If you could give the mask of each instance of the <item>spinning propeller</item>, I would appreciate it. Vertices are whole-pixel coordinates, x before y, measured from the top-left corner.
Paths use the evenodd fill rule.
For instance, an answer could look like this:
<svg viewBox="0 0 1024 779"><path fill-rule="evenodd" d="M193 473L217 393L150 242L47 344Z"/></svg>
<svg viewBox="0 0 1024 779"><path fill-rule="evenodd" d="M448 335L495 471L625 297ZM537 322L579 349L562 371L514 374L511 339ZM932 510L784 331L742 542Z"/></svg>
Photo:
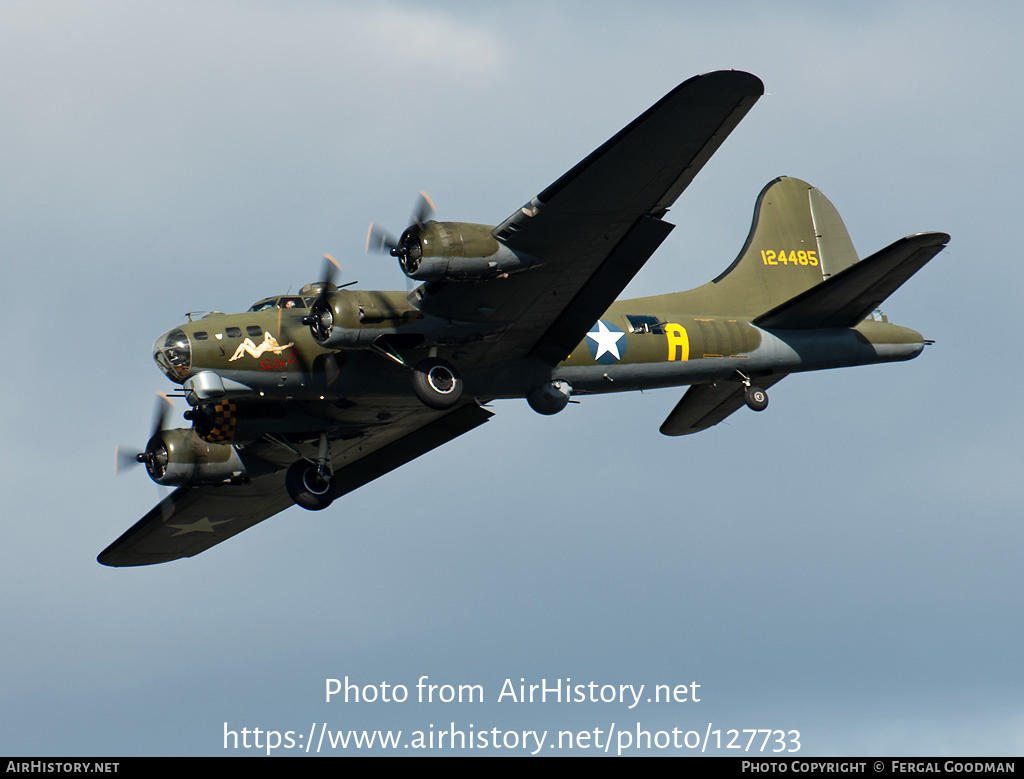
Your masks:
<svg viewBox="0 0 1024 779"><path fill-rule="evenodd" d="M341 266L330 254L324 254L325 264L322 276L323 280L318 282L319 288L318 295L310 307L311 313L301 320L302 324L311 328L317 341L322 342L329 337L333 324L333 316L328 304L327 295L338 288L334 282L335 275L341 273Z"/></svg>
<svg viewBox="0 0 1024 779"><path fill-rule="evenodd" d="M115 476L119 474L129 467L142 463L151 464L154 459L160 456L160 452L155 449L151 451L149 444L165 427L167 414L174 405L173 401L164 393L158 392L151 434L147 441L145 449L141 452L134 452L135 447L119 446L115 447ZM163 455L166 459L166 450Z"/></svg>
<svg viewBox="0 0 1024 779"><path fill-rule="evenodd" d="M425 192L419 191L419 198L413 211L412 222L399 239L395 239L389 232L371 223L368 230L366 244L366 251L374 250L380 252L387 250L391 255L398 258L403 271L408 275L415 272L418 267L422 249L418 238L421 228L436 212L434 204Z"/></svg>
<svg viewBox="0 0 1024 779"><path fill-rule="evenodd" d="M324 253L324 268L321 281L316 283L319 288L318 295L311 305L309 314L300 320L302 325L310 328L316 340L321 343L328 338L333 327L333 317L327 296L338 289L334 280L342 274L342 266L332 255ZM332 353L325 356L323 365L327 386L333 385L340 373L337 355ZM296 351L306 371L312 373L312 366L307 364L301 352ZM281 333L281 319L284 309L279 309L278 329ZM293 340L289 335L289 340Z"/></svg>

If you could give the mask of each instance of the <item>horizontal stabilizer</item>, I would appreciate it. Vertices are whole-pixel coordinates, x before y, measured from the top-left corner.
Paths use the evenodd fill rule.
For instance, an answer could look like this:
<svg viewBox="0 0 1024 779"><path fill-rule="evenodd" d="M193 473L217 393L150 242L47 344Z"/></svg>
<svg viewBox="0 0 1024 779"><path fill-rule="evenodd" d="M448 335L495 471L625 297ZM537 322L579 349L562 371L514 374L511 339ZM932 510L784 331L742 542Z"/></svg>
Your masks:
<svg viewBox="0 0 1024 779"><path fill-rule="evenodd" d="M766 329L796 330L853 327L863 320L888 297L944 248L950 239L946 233L920 233L900 240L815 285L754 319L753 324Z"/></svg>
<svg viewBox="0 0 1024 779"><path fill-rule="evenodd" d="M718 424L745 404L744 396L745 386L737 381L719 381L717 382L692 385L666 419L660 428L662 434L670 436L679 436L698 432ZM754 383L763 389L767 389L782 380L786 374L758 378Z"/></svg>

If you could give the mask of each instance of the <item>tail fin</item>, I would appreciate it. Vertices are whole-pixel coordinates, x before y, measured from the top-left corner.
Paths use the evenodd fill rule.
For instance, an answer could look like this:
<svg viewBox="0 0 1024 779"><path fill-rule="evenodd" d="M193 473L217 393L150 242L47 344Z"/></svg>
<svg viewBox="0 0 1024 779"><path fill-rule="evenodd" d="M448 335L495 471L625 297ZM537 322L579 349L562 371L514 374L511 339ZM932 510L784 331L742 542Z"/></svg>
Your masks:
<svg viewBox="0 0 1024 779"><path fill-rule="evenodd" d="M769 183L758 196L750 232L738 258L712 282L682 295L693 296L701 311L712 313L755 317L768 311L857 262L857 255L842 220L834 206L819 190L796 178L781 177Z"/></svg>

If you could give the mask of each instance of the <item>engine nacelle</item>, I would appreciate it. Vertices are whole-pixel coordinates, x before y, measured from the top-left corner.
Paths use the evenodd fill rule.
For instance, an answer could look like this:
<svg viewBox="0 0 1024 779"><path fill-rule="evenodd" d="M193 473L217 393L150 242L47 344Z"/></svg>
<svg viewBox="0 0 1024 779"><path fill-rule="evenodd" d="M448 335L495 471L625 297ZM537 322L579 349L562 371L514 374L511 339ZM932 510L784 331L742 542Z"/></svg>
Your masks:
<svg viewBox="0 0 1024 779"><path fill-rule="evenodd" d="M302 405L291 404L287 402L262 399L220 399L194 406L184 413L184 417L193 423L192 433L206 445L243 445L260 439L267 434L318 434L324 427L324 417L309 414ZM250 469L256 461L249 457Z"/></svg>
<svg viewBox="0 0 1024 779"><path fill-rule="evenodd" d="M540 264L536 258L518 255L492 237L492 226L468 223L429 221L422 225L414 225L404 232L398 244L390 253L398 258L403 271L410 278L423 282L481 280L508 275Z"/></svg>
<svg viewBox="0 0 1024 779"><path fill-rule="evenodd" d="M339 290L322 296L315 301L308 316L303 318L303 323L309 326L313 338L325 348L338 350L355 349L368 349L383 336L400 335L404 340L405 348L478 341L484 335L503 324L453 320L448 317L433 317L410 302L410 294L396 292ZM415 300L420 301L422 296L414 295Z"/></svg>
<svg viewBox="0 0 1024 779"><path fill-rule="evenodd" d="M315 301L309 314L301 321L309 326L314 339L324 347L334 349L367 349L380 336L398 332L401 326L411 321L422 317L422 313L410 305L406 293L339 290L322 296Z"/></svg>
<svg viewBox="0 0 1024 779"><path fill-rule="evenodd" d="M227 444L207 443L191 429L162 430L151 438L140 458L145 464L150 477L160 485L177 486L188 484L215 484L246 477L246 469L234 446Z"/></svg>
<svg viewBox="0 0 1024 779"><path fill-rule="evenodd" d="M571 385L563 380L554 380L539 387L527 395L527 400L531 408L538 413L545 415L553 415L564 409L570 400L572 389Z"/></svg>

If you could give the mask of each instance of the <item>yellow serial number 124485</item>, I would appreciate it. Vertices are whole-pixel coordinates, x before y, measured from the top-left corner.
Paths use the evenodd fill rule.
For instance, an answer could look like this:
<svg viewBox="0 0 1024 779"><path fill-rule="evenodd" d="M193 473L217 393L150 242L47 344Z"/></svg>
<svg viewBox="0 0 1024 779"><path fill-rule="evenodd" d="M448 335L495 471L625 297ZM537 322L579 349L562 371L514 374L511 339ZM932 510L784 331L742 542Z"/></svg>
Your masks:
<svg viewBox="0 0 1024 779"><path fill-rule="evenodd" d="M818 261L815 251L788 251L782 250L777 253L773 250L761 250L760 254L765 265L787 265L818 266Z"/></svg>

